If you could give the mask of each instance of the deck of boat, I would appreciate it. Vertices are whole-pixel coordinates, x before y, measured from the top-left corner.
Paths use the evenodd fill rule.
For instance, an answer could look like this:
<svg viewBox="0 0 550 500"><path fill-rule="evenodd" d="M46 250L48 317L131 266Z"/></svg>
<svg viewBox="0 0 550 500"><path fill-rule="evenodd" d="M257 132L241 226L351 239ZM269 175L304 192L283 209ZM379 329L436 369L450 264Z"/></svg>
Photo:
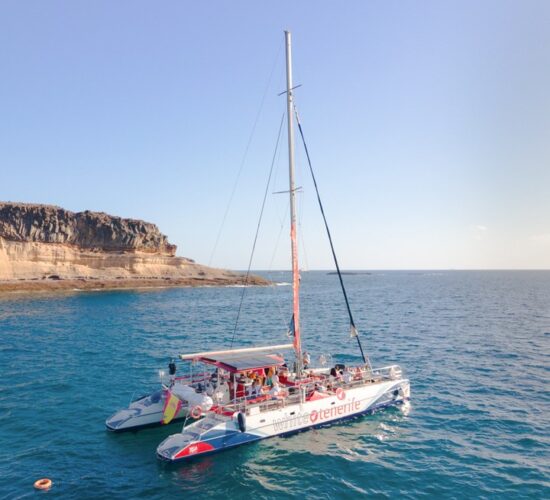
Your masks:
<svg viewBox="0 0 550 500"><path fill-rule="evenodd" d="M281 385L286 388L279 396L273 397L268 394L264 394L256 398L248 398L244 397L238 398L226 404L212 407L210 412L221 415L231 416L238 412L242 412L248 415L252 412L266 412L282 408L291 405L338 395L339 390L345 390L368 386L402 378L402 370L397 364L370 371L364 368L355 368L355 373L350 381L346 382L341 378L331 376L328 368L308 370L305 378L295 379L291 378L280 380ZM306 397L302 399L301 391Z"/></svg>

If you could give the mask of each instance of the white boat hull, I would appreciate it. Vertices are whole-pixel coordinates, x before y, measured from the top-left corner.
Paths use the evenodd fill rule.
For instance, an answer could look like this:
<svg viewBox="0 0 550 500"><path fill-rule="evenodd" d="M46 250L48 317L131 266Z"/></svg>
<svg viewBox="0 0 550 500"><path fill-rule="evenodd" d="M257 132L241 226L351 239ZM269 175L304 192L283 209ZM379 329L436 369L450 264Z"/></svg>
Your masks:
<svg viewBox="0 0 550 500"><path fill-rule="evenodd" d="M114 432L135 431L145 428L158 426L162 425L163 413L165 398L163 391L159 391L160 393L154 393L143 397L138 400L131 403L129 407L118 411L108 418L105 423L108 430ZM182 405L172 422L183 419L189 415L189 405Z"/></svg>
<svg viewBox="0 0 550 500"><path fill-rule="evenodd" d="M381 408L403 404L410 399L410 385L408 380L399 378L345 389L322 399L300 403L288 404L279 400L271 401L276 408L261 411L259 407L250 407L247 415L237 411L232 415L208 413L205 419L186 426L182 432L168 437L157 447L157 455L160 459L171 462L181 461L204 454L217 452L228 448L270 437L294 433L372 412Z"/></svg>

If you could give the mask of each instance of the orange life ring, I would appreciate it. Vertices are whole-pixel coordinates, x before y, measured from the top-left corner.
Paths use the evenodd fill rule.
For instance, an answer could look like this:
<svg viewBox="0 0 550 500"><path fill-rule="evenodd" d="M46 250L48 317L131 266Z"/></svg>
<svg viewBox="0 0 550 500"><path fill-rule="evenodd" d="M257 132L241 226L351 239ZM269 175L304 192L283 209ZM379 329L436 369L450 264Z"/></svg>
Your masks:
<svg viewBox="0 0 550 500"><path fill-rule="evenodd" d="M345 399L346 395L345 396L345 392L340 386L336 391L336 395L339 400L341 400Z"/></svg>
<svg viewBox="0 0 550 500"><path fill-rule="evenodd" d="M202 410L201 406L196 406L194 407L193 407L190 413L191 416L195 419L199 419L202 415Z"/></svg>
<svg viewBox="0 0 550 500"><path fill-rule="evenodd" d="M34 486L36 489L43 490L47 490L51 488L52 484L53 484L51 480L47 478L43 478L36 481L35 480Z"/></svg>

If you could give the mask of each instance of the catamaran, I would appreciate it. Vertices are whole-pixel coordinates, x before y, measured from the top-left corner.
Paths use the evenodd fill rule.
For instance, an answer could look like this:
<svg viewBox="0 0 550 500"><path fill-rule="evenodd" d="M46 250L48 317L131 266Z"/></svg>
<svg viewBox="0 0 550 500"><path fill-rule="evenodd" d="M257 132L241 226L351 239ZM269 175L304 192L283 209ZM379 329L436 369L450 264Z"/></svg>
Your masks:
<svg viewBox="0 0 550 500"><path fill-rule="evenodd" d="M405 404L410 398L410 384L398 364L374 369L364 351L353 317L322 205L301 125L294 104L291 56L291 33L285 31L286 59L286 109L288 138L291 254L292 263L293 313L291 324L293 343L266 347L186 354L180 358L216 367L217 375L228 385L230 396L227 402L215 404L206 412L191 409L192 417L205 416L185 426L181 432L168 437L157 447L157 457L168 462L181 461L274 436L286 435L350 418L386 407ZM349 316L351 336L356 339L363 362L355 366L337 365L310 369L308 358L302 350L300 325L299 274L295 196L296 190L294 176L294 116L300 131L322 214ZM242 394L251 376L262 380L256 387L256 392ZM294 349L295 361L289 368L281 353L285 349Z"/></svg>

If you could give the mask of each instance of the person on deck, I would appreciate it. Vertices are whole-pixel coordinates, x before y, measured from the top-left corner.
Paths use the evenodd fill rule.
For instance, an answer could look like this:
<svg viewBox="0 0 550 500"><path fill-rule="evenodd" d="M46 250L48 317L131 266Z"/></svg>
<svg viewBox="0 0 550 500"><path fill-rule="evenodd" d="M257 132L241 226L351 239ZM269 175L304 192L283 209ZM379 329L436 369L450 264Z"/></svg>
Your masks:
<svg viewBox="0 0 550 500"><path fill-rule="evenodd" d="M231 396L230 395L230 391L228 383L226 380L222 380L219 385L216 392L214 393L214 397L218 404L227 404L230 400Z"/></svg>
<svg viewBox="0 0 550 500"><path fill-rule="evenodd" d="M269 367L271 368L265 369L266 380L265 378L265 385L272 387L273 383L272 381L272 377L274 373L274 371L273 367Z"/></svg>
<svg viewBox="0 0 550 500"><path fill-rule="evenodd" d="M207 380L205 384L205 391L208 396L212 397L213 393L214 393L215 389L214 385L209 381L211 380Z"/></svg>
<svg viewBox="0 0 550 500"><path fill-rule="evenodd" d="M262 384L260 379L259 377L255 379L255 380L252 387L254 396L256 398L260 397L262 394Z"/></svg>
<svg viewBox="0 0 550 500"><path fill-rule="evenodd" d="M307 370L311 362L311 359L309 354L306 350L303 355L303 368Z"/></svg>
<svg viewBox="0 0 550 500"><path fill-rule="evenodd" d="M247 397L251 399L255 399L261 395L261 389L262 387L259 379L257 377L252 384L247 389Z"/></svg>
<svg viewBox="0 0 550 500"><path fill-rule="evenodd" d="M348 384L351 383L353 379L353 375L349 368L346 368L343 374L343 379L344 383Z"/></svg>
<svg viewBox="0 0 550 500"><path fill-rule="evenodd" d="M270 395L272 399L276 399L281 395L281 391L280 387L278 383L274 383L273 386L269 392L269 396Z"/></svg>
<svg viewBox="0 0 550 500"><path fill-rule="evenodd" d="M340 372L335 368L337 367L333 367L330 371L330 377L331 381L336 382L340 381L342 380L342 376Z"/></svg>
<svg viewBox="0 0 550 500"><path fill-rule="evenodd" d="M255 388L253 383L246 388L246 395L248 399L252 399L255 398Z"/></svg>
<svg viewBox="0 0 550 500"><path fill-rule="evenodd" d="M271 388L275 382L279 383L279 378L276 372L275 368L272 367L267 371L267 375L266 379L265 384L266 385Z"/></svg>

